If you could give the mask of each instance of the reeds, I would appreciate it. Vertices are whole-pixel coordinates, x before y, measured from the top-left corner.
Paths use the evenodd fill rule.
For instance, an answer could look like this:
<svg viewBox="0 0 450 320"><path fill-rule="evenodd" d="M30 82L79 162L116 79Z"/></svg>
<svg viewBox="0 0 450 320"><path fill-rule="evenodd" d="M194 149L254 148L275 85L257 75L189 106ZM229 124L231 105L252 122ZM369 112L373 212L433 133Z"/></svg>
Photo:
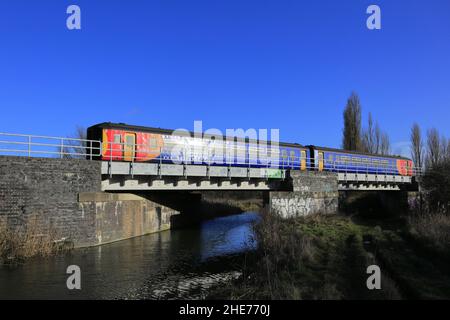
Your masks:
<svg viewBox="0 0 450 320"><path fill-rule="evenodd" d="M0 263L3 259L4 263L21 261L32 256L47 256L52 254L56 250L55 241L57 237L56 233L50 228L46 227L35 217L30 217L25 225L12 227L4 225L0 226Z"/></svg>

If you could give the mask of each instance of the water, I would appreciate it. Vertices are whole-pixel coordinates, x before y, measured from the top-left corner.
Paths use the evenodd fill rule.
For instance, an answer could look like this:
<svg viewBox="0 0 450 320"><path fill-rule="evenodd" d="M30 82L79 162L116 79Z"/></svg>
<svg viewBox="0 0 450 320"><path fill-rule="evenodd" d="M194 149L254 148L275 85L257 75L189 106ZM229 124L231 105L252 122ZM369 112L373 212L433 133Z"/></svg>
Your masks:
<svg viewBox="0 0 450 320"><path fill-rule="evenodd" d="M233 258L235 254L254 249L256 245L252 234L251 225L259 216L255 213L245 213L238 215L228 216L206 221L197 229L167 231L96 247L74 250L69 253L48 258L31 259L22 265L12 267L0 265L0 299L173 299L184 298L195 299L204 297L210 288L240 276L240 262ZM81 270L81 290L68 290L66 284L67 277L66 270L69 265L78 265Z"/></svg>

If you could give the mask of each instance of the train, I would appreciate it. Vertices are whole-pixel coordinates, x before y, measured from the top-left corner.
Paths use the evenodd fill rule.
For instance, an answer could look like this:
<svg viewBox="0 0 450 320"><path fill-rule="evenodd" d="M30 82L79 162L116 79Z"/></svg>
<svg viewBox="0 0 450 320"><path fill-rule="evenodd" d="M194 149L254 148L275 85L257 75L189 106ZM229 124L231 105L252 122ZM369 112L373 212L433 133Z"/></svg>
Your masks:
<svg viewBox="0 0 450 320"><path fill-rule="evenodd" d="M235 137L226 137L219 139L211 135L202 134L199 138L193 132L130 125L122 123L103 122L92 126L87 129L87 139L91 141L100 141L101 147L97 148L101 152L95 152L93 148L89 148L91 153L88 157L99 160L135 162L188 163L204 165L220 165L254 167L269 167L278 169L326 171L337 172L378 174L385 174L407 176L413 176L413 161L405 157L364 153L311 145L303 145L295 143L264 141L247 138L240 140ZM275 149L277 153L270 153Z"/></svg>

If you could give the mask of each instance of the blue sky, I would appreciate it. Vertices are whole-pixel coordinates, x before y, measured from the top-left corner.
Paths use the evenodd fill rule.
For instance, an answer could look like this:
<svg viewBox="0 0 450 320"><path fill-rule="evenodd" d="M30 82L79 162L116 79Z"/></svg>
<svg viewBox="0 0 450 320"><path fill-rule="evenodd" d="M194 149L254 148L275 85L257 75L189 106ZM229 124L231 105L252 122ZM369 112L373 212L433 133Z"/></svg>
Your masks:
<svg viewBox="0 0 450 320"><path fill-rule="evenodd" d="M374 117L389 134L393 143L408 141L411 123L418 121L424 129L434 126L450 137L450 0L375 1L225 0L85 0L2 0L0 10L0 132L30 133L63 136L70 134L76 125L88 126L100 122L109 121L169 128L193 128L193 120L202 120L205 128L280 128L281 140L338 147L341 143L342 113L347 98L353 90L361 96L364 118L370 110ZM66 29L66 9L72 3L81 7L82 29L73 31ZM382 29L370 31L366 27L366 9L372 3L381 7Z"/></svg>

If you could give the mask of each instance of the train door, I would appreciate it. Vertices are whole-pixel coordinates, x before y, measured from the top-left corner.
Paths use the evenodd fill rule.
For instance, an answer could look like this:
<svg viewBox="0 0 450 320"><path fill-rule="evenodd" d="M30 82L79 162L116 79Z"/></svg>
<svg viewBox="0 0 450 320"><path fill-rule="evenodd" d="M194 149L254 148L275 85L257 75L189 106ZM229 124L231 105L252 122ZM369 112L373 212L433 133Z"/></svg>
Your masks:
<svg viewBox="0 0 450 320"><path fill-rule="evenodd" d="M319 171L323 171L324 167L324 153L322 152L318 152L318 169Z"/></svg>
<svg viewBox="0 0 450 320"><path fill-rule="evenodd" d="M306 170L306 152L305 150L301 150L301 169L302 171Z"/></svg>
<svg viewBox="0 0 450 320"><path fill-rule="evenodd" d="M125 133L124 138L124 148L123 150L124 154L123 156L125 161L133 161L135 155L136 135L133 133Z"/></svg>

